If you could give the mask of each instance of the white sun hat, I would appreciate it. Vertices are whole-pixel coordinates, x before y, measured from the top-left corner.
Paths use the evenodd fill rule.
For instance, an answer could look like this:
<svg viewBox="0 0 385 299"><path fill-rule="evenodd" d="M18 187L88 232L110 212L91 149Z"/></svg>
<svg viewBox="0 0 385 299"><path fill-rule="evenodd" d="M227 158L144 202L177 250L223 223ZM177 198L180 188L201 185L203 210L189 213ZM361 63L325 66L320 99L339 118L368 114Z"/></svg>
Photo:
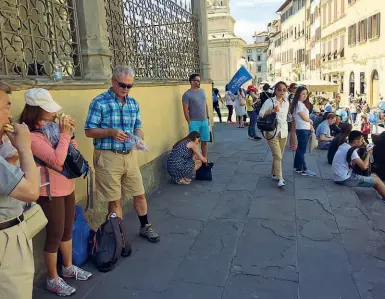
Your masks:
<svg viewBox="0 0 385 299"><path fill-rule="evenodd" d="M25 94L25 103L31 106L38 106L44 110L51 113L55 113L61 110L63 108L55 102L52 96L49 92L48 90L40 88L35 88L28 90Z"/></svg>

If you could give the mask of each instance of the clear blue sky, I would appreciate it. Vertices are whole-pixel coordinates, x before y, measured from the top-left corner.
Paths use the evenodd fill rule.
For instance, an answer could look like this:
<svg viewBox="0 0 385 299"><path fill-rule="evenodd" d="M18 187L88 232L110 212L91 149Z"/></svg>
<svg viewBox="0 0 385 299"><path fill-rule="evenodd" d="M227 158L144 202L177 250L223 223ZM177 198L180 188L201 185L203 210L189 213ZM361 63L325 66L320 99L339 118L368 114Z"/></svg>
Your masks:
<svg viewBox="0 0 385 299"><path fill-rule="evenodd" d="M236 35L242 37L247 43L252 42L252 36L255 31L261 31L266 30L268 23L279 16L276 13L277 9L284 3L284 0L230 0L231 15L236 19L235 31Z"/></svg>

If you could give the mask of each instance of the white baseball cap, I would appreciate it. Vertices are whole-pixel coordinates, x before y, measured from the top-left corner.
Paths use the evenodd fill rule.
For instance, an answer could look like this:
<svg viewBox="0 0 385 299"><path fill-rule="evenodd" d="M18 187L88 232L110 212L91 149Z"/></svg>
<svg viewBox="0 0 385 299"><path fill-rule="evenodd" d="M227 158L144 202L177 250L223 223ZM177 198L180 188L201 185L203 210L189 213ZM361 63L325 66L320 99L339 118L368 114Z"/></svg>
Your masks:
<svg viewBox="0 0 385 299"><path fill-rule="evenodd" d="M55 102L52 96L49 92L48 90L40 88L35 88L28 90L25 94L25 103L31 106L38 106L44 110L51 113L55 113L61 110L63 108Z"/></svg>
<svg viewBox="0 0 385 299"><path fill-rule="evenodd" d="M320 109L316 108L314 108L313 111L315 113L320 113L321 112Z"/></svg>

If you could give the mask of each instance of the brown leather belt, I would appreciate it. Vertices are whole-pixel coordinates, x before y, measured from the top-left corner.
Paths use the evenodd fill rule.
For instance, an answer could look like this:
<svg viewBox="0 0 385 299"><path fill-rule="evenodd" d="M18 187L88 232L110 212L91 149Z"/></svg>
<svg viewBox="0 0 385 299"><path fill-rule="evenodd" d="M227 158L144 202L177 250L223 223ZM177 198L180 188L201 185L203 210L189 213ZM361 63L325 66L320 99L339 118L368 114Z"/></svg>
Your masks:
<svg viewBox="0 0 385 299"><path fill-rule="evenodd" d="M24 221L24 216L22 213L20 216L8 221L0 223L0 231L3 230L7 229L19 224L20 223Z"/></svg>
<svg viewBox="0 0 385 299"><path fill-rule="evenodd" d="M111 150L107 150L110 151L116 154L127 155L131 153L131 150L127 151L123 151Z"/></svg>

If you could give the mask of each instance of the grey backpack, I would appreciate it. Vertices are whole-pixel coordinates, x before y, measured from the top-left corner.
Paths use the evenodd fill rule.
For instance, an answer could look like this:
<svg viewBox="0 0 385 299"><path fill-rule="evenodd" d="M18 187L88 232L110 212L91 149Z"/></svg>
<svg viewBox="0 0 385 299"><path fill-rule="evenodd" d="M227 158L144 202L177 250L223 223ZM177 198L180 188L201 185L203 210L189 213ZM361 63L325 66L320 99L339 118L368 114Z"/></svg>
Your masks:
<svg viewBox="0 0 385 299"><path fill-rule="evenodd" d="M97 269L102 272L108 272L114 268L120 256L126 257L131 254L131 247L127 240L127 237L122 224L122 220L113 213L96 231L91 232L91 235L89 245L89 253L91 260Z"/></svg>

